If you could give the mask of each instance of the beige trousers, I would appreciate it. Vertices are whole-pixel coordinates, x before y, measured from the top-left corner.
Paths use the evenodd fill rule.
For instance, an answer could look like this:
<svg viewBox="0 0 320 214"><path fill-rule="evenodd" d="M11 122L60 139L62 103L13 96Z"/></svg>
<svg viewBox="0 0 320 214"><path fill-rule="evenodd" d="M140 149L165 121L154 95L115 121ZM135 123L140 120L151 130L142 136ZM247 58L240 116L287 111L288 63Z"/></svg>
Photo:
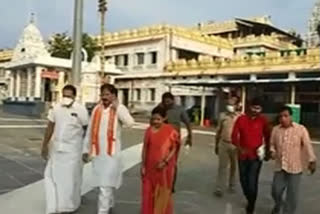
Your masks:
<svg viewBox="0 0 320 214"><path fill-rule="evenodd" d="M235 180L237 164L237 151L236 147L232 144L228 142L222 141L220 141L219 146L219 155L218 153L219 163L218 168L217 183L216 190L219 191L225 191L227 184L229 188L233 188L235 185ZM228 181L227 179L228 176Z"/></svg>

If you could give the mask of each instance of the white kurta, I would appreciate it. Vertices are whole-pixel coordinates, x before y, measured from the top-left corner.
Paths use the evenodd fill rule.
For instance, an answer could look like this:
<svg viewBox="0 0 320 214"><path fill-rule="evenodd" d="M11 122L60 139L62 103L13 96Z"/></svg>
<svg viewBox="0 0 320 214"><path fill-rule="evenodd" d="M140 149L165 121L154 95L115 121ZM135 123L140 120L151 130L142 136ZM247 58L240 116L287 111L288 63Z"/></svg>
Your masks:
<svg viewBox="0 0 320 214"><path fill-rule="evenodd" d="M112 156L107 154L107 129L108 125L110 108L107 108L103 110L99 131L99 136L100 154L92 159L92 168L93 170L92 175L92 180L93 186L98 187L110 187L119 188L122 183L122 173L123 165L121 155L121 135L122 127L125 126L129 127L134 124L134 120L130 114L127 108L123 105L119 105L116 114L117 117L115 121L114 145L113 149ZM84 153L88 153L90 151L91 141L91 123L90 121L85 142Z"/></svg>
<svg viewBox="0 0 320 214"><path fill-rule="evenodd" d="M80 206L81 200L82 166L83 167L82 159L83 141L84 131L83 127L88 125L88 113L85 107L77 103L75 103L69 108L64 107L59 104L54 107L50 112L48 117L49 121L55 123L54 133L50 147L49 159L45 171L45 184L47 207L47 214L51 213L72 212L76 210Z"/></svg>

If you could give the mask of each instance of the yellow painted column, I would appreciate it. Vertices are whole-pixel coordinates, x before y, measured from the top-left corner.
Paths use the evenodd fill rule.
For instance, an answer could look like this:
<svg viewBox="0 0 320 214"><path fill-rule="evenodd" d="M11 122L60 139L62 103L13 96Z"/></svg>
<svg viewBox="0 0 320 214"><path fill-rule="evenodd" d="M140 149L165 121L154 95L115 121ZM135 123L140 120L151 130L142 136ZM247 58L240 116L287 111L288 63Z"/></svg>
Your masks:
<svg viewBox="0 0 320 214"><path fill-rule="evenodd" d="M247 94L246 91L246 87L244 84L242 87L241 97L242 109L242 113L245 113L246 103L246 98Z"/></svg>
<svg viewBox="0 0 320 214"><path fill-rule="evenodd" d="M296 86L295 85L291 85L291 91L290 89L291 93L291 94L290 98L291 104L295 104L296 100Z"/></svg>
<svg viewBox="0 0 320 214"><path fill-rule="evenodd" d="M204 126L205 113L206 101L205 90L203 87L203 92L201 98L201 110L200 125L203 126Z"/></svg>

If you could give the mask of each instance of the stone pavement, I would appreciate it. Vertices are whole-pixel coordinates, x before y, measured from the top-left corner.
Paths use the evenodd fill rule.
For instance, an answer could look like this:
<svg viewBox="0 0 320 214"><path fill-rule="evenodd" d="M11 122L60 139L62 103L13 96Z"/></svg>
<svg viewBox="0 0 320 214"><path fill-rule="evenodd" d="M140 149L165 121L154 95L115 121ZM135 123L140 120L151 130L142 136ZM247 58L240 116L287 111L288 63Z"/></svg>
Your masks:
<svg viewBox="0 0 320 214"><path fill-rule="evenodd" d="M236 194L228 194L222 199L215 198L212 193L214 188L217 169L217 160L216 156L212 154L212 149L213 138L212 133L203 132L194 135L194 147L187 156L182 151L179 163L179 174L177 192L175 195L175 214L190 214L198 213L209 214L213 213L222 214L239 214L243 212L242 208L245 204L239 186ZM43 121L9 121L0 119L0 192L4 193L37 181L41 179L44 166L44 162L39 158L39 151L42 135L43 137L43 129L39 128L29 128L33 126L42 126L46 123ZM125 172L123 187L117 193L115 214L138 214L140 205L140 183L139 166L136 166ZM319 190L320 182L320 168L315 176L305 176L303 180L303 185L300 203L300 210L310 214L318 214L320 210L320 204L317 203L320 196ZM272 201L270 195L270 187L272 179L272 163L264 164L261 176L260 183L260 192L257 204L257 214L269 214L272 206ZM143 134L141 127L133 130L125 130L124 139L124 149L129 148L142 142ZM96 205L96 192L94 190L85 195L84 202L78 214L90 214L95 213ZM31 191L43 191L42 186L32 184L29 188L23 201L14 201L10 203L28 206L33 206L32 195L37 193ZM320 155L320 146L315 146L318 156ZM5 128L13 125L17 128ZM31 126L28 128L18 128L20 127ZM14 191L9 198L16 194Z"/></svg>
<svg viewBox="0 0 320 214"><path fill-rule="evenodd" d="M217 160L216 156L212 154L212 148L210 144L213 137L205 135L195 135L195 145L191 152L186 156L182 151L179 166L179 174L177 190L174 198L175 202L175 214L209 214L213 213L222 214L242 214L245 204L239 184L237 186L237 192L234 194L226 194L224 198L216 198L213 194L217 169ZM115 214L131 213L138 214L140 206L140 182L139 167L137 166L125 173L124 186L117 192ZM320 210L320 204L316 202L320 196L318 187L320 186L320 177L319 172L314 176L306 176L303 178L302 191L300 203L300 212L304 211L309 214L318 214ZM273 171L273 167L272 163L266 163L263 168L260 180L260 191L257 204L256 214L270 214L273 203L270 193ZM85 200L79 214L84 214L95 213L96 208L97 194L95 190L85 196ZM320 155L320 147L316 146L317 154Z"/></svg>

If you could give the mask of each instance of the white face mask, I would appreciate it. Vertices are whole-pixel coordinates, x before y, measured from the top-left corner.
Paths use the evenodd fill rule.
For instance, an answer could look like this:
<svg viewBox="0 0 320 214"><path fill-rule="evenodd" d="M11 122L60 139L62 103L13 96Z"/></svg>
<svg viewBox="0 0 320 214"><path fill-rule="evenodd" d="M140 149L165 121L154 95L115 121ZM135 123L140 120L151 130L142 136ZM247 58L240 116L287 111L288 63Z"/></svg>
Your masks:
<svg viewBox="0 0 320 214"><path fill-rule="evenodd" d="M63 97L61 101L62 105L65 106L71 106L74 101L73 99L67 97Z"/></svg>
<svg viewBox="0 0 320 214"><path fill-rule="evenodd" d="M227 105L226 108L229 113L234 113L235 111L235 107L232 105Z"/></svg>

